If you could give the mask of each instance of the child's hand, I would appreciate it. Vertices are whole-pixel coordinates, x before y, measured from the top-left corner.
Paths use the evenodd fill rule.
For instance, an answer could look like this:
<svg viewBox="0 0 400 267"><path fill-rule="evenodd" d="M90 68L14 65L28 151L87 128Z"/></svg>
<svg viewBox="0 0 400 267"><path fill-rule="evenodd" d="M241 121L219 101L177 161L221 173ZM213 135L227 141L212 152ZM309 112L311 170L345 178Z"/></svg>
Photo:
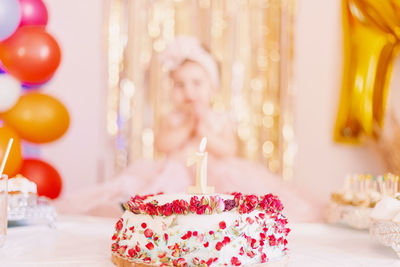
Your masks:
<svg viewBox="0 0 400 267"><path fill-rule="evenodd" d="M203 136L218 135L221 133L222 129L226 123L225 121L221 119L219 115L210 110L205 110L198 114L199 121L198 119L197 132L197 134L201 137Z"/></svg>
<svg viewBox="0 0 400 267"><path fill-rule="evenodd" d="M190 105L182 105L173 112L171 112L169 117L170 125L172 127L178 127L186 124L187 125L191 125L194 127L196 119L194 108Z"/></svg>
<svg viewBox="0 0 400 267"><path fill-rule="evenodd" d="M162 118L160 124L160 128L157 134L155 145L157 149L163 152L168 153L172 152L179 149L184 146L191 137L195 131L195 128L197 121L195 114L191 105L182 105L174 111L169 113Z"/></svg>

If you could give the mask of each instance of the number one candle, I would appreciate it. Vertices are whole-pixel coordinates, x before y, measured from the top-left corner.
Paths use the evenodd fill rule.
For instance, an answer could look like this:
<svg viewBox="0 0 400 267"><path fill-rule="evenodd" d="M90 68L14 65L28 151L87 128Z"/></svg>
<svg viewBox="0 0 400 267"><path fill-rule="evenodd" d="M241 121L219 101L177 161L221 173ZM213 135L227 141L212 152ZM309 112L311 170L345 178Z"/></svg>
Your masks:
<svg viewBox="0 0 400 267"><path fill-rule="evenodd" d="M188 187L188 194L214 194L214 187L207 187L207 161L208 153L204 150L206 150L207 138L203 137L200 144L199 148L199 152L197 152L188 159L187 165L190 166L196 163L196 185Z"/></svg>

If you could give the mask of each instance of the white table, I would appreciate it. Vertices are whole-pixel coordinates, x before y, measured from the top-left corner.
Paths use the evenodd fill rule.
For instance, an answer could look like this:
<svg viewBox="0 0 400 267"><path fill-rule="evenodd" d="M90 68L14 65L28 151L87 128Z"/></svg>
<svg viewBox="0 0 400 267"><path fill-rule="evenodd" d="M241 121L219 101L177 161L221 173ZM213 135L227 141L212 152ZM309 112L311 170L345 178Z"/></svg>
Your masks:
<svg viewBox="0 0 400 267"><path fill-rule="evenodd" d="M81 217L60 217L56 230L43 226L33 226L15 227L9 229L6 243L4 247L0 249L0 266L55 266L87 266L112 267L110 260L110 239L114 230L115 219L110 219L79 216ZM382 246L370 238L367 232L356 231L344 228L319 224L293 224L290 236L289 245L291 252L290 267L330 266L334 267L381 266L400 266L400 260L394 252L389 248Z"/></svg>

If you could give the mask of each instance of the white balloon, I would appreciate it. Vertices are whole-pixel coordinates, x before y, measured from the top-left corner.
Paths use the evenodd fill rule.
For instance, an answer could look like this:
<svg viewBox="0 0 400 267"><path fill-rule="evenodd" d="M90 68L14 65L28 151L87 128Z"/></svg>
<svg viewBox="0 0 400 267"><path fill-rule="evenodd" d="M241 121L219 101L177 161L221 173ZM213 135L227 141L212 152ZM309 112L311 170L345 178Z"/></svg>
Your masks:
<svg viewBox="0 0 400 267"><path fill-rule="evenodd" d="M21 86L20 82L9 75L5 74L0 74L0 112L4 112L12 108L17 102L21 94L22 87Z"/></svg>

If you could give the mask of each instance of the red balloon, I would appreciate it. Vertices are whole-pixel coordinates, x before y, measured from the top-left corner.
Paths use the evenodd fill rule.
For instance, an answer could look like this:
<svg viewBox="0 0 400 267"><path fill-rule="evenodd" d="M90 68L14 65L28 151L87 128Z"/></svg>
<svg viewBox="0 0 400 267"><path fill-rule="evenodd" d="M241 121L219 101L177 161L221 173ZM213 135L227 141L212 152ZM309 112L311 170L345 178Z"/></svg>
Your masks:
<svg viewBox="0 0 400 267"><path fill-rule="evenodd" d="M5 70L22 82L27 83L42 83L51 78L58 67L61 59L61 51L59 46L55 39L50 34L46 32L44 27L40 26L22 26L12 36L3 42L0 43L0 59Z"/></svg>
<svg viewBox="0 0 400 267"><path fill-rule="evenodd" d="M21 9L21 17L20 26L29 25L39 25L46 26L47 24L48 19L48 15L46 7L42 0L19 0L20 5Z"/></svg>
<svg viewBox="0 0 400 267"><path fill-rule="evenodd" d="M62 180L59 174L56 169L49 164L41 160L37 159L24 159L20 172L24 176L37 184L38 194L40 196L45 196L53 199L57 198L60 194L62 189Z"/></svg>

